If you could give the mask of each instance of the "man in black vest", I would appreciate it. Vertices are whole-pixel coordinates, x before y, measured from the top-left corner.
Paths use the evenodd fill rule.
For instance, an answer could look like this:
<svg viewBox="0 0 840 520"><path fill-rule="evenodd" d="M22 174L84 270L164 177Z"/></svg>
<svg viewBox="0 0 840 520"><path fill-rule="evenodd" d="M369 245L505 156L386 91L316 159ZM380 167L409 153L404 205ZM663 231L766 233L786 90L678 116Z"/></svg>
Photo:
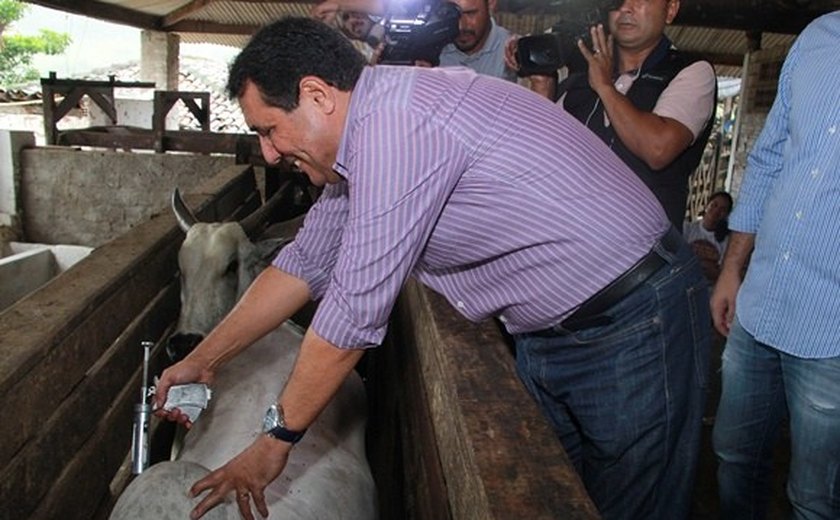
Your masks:
<svg viewBox="0 0 840 520"><path fill-rule="evenodd" d="M578 40L578 46L588 66L585 70L573 72L557 87L556 76L530 76L532 89L559 103L600 137L634 170L658 198L675 227L682 229L688 193L688 178L698 165L711 130L716 99L716 77L712 65L705 61L693 59L676 50L664 34L664 29L676 16L680 5L679 0L626 0L608 14L609 37L601 24L591 28L592 48ZM510 65L518 69L515 59L515 38L508 42L506 58Z"/></svg>

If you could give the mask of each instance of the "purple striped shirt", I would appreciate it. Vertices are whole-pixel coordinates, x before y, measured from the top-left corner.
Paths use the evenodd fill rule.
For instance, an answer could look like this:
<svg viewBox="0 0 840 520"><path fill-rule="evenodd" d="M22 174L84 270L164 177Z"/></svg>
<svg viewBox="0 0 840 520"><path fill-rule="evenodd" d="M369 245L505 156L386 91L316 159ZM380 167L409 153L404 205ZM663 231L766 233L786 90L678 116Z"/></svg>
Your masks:
<svg viewBox="0 0 840 520"><path fill-rule="evenodd" d="M311 326L321 337L340 347L357 348L381 343L393 303L409 274L443 295L467 318L475 321L498 316L512 334L551 327L647 253L670 224L651 191L597 137L559 107L517 85L464 70L378 66L364 70L352 94L348 115L334 168L345 180L327 187L309 213L296 239L273 261L276 267L308 282L313 297L322 300Z"/></svg>

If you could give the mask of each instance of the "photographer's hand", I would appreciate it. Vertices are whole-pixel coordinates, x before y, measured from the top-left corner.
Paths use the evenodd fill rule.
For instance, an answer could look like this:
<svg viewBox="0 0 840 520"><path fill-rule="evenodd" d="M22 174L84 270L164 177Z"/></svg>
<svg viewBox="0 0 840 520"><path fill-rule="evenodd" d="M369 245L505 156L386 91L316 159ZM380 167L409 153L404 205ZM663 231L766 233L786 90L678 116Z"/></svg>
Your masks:
<svg viewBox="0 0 840 520"><path fill-rule="evenodd" d="M515 71L519 71L520 66L516 56L518 40L521 38L517 35L511 35L505 44L504 60L507 67Z"/></svg>
<svg viewBox="0 0 840 520"><path fill-rule="evenodd" d="M530 83L530 89L548 99L553 101L557 83L557 79L556 74L552 75L533 74L527 76ZM511 35L508 39L505 45L505 49L504 60L507 67L517 72L521 69L517 57L517 48L518 42L521 37L518 35Z"/></svg>
<svg viewBox="0 0 840 520"><path fill-rule="evenodd" d="M602 24L590 28L590 33L594 47L590 50L582 39L577 42L578 47L588 64L588 76L590 87L601 97L606 89L614 89L612 76L614 63L613 50L613 39L611 35L607 37Z"/></svg>

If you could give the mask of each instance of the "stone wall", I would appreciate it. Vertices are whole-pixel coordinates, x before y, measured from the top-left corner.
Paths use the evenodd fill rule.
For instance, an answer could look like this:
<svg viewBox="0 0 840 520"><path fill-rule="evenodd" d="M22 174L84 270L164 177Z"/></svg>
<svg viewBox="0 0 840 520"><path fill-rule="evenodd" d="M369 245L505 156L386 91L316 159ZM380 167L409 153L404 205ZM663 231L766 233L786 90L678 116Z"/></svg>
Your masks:
<svg viewBox="0 0 840 520"><path fill-rule="evenodd" d="M187 154L163 154L104 151L82 151L70 148L46 147L25 149L21 153L21 200L23 228L26 241L53 244L59 243L96 247L123 233L136 224L161 211L168 211L170 194L176 186L186 192L235 162L232 156L207 156Z"/></svg>

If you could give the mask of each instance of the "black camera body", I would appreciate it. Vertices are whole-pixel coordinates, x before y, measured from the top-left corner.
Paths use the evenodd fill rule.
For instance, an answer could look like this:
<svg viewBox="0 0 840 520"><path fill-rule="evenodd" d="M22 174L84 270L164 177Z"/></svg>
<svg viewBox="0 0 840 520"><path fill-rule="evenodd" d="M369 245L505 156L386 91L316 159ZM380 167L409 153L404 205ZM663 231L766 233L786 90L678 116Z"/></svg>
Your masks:
<svg viewBox="0 0 840 520"><path fill-rule="evenodd" d="M593 49L589 27L602 23L607 28L607 12L618 8L617 0L603 0L598 6L580 16L570 17L555 24L548 33L520 38L517 44L516 56L520 67L518 73L521 77L536 74L553 74L560 68L566 66L571 71L575 71L585 69L586 63L577 45L578 40L583 40L589 49Z"/></svg>
<svg viewBox="0 0 840 520"><path fill-rule="evenodd" d="M437 66L439 62L439 55L445 45L454 41L459 33L459 20L461 12L458 6L446 0L433 0L415 5L403 15L394 15L383 19L385 46L379 63L401 65L414 65L415 61L422 60Z"/></svg>

